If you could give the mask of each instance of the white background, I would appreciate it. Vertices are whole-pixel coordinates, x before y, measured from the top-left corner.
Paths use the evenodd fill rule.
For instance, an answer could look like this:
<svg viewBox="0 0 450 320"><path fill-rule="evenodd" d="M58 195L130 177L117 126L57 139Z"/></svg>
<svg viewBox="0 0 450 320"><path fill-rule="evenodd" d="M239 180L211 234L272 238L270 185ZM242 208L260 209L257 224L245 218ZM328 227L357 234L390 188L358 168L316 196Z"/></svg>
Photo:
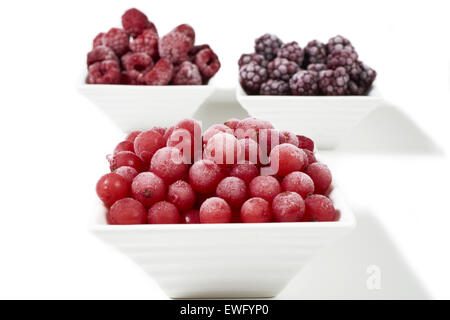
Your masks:
<svg viewBox="0 0 450 320"><path fill-rule="evenodd" d="M242 52L251 51L254 38L266 32L276 33L285 41L297 40L302 46L313 37L324 41L339 33L351 39L363 60L378 71L378 86L386 98L396 103L441 148L441 156L431 158L426 155L402 155L382 158L377 155L351 156L344 158L329 153L330 163L341 169L336 175L342 181L350 203L355 210L369 207L393 240L395 246L427 291L427 298L450 298L448 244L449 208L448 199L448 161L444 155L450 151L448 88L449 84L449 11L444 1L127 1L2 1L0 5L1 50L0 87L1 172L0 177L0 298L166 298L154 283L128 260L90 235L86 228L97 178L107 170L105 156L123 136L93 105L78 94L76 88L85 70L85 56L95 35L112 27L120 27L120 18L124 10L134 6L143 10L163 34L180 23L190 23L196 30L198 43L208 42L219 55L223 66L216 79L217 86L233 87L237 78L236 61ZM320 297L350 297L338 291L308 294L291 286L283 298ZM404 297L423 297L406 294L409 282L404 277ZM367 248L376 248L377 243L370 243ZM360 295L365 298L375 298L379 296ZM400 292L392 297L403 297ZM390 133L395 136L395 127Z"/></svg>

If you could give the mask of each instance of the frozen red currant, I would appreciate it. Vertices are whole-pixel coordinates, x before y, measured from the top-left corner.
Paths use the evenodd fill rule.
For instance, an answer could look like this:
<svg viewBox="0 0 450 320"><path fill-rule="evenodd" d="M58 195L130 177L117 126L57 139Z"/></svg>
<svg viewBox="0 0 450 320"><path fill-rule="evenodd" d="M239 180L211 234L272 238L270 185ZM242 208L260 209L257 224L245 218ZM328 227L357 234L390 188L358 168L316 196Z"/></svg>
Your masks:
<svg viewBox="0 0 450 320"><path fill-rule="evenodd" d="M199 224L200 222L199 210L193 209L183 213L182 218L182 223L187 224Z"/></svg>
<svg viewBox="0 0 450 320"><path fill-rule="evenodd" d="M237 164L232 167L230 172L229 175L232 176L242 179L246 184L249 184L253 179L259 175L259 171L256 165L255 164L247 163L243 163L241 164Z"/></svg>
<svg viewBox="0 0 450 320"><path fill-rule="evenodd" d="M248 194L246 185L244 181L239 178L235 177L226 177L219 183L216 189L216 195L221 198L225 200L233 208L239 208L248 198Z"/></svg>
<svg viewBox="0 0 450 320"><path fill-rule="evenodd" d="M281 192L281 188L280 184L277 179L272 176L259 176L254 178L249 185L249 192L251 197L259 197L264 199L269 202L270 202Z"/></svg>
<svg viewBox="0 0 450 320"><path fill-rule="evenodd" d="M232 134L220 132L213 136L208 142L206 146L205 151L206 158L213 161L217 164L223 166L230 166L237 163L237 159L240 158L240 151L238 148L238 140Z"/></svg>
<svg viewBox="0 0 450 320"><path fill-rule="evenodd" d="M287 191L279 194L275 197L272 203L272 210L275 221L280 222L297 222L301 221L304 215L305 211L305 205L304 201L300 195L294 192Z"/></svg>
<svg viewBox="0 0 450 320"><path fill-rule="evenodd" d="M203 202L200 208L200 219L201 223L230 223L232 216L232 212L230 207L226 201L218 197L212 197Z"/></svg>
<svg viewBox="0 0 450 320"><path fill-rule="evenodd" d="M328 198L326 196L314 194L305 199L305 204L306 210L305 221L336 221L336 211L334 207L333 202Z"/></svg>
<svg viewBox="0 0 450 320"><path fill-rule="evenodd" d="M125 180L131 184L135 176L139 175L138 174L137 170L135 168L127 166L122 166L115 170L114 172L122 176Z"/></svg>
<svg viewBox="0 0 450 320"><path fill-rule="evenodd" d="M203 135L203 143L206 144L207 144L210 139L216 134L221 132L224 133L228 133L233 134L233 130L227 126L225 125L220 124L216 124L214 125L213 125L206 130Z"/></svg>
<svg viewBox="0 0 450 320"><path fill-rule="evenodd" d="M126 140L121 142L115 147L114 152L115 153L117 153L123 151L129 151L134 153L134 144L131 142Z"/></svg>
<svg viewBox="0 0 450 320"><path fill-rule="evenodd" d="M182 212L191 209L194 205L196 201L196 195L190 184L183 180L179 180L171 184L168 188L167 196L167 200L173 204Z"/></svg>
<svg viewBox="0 0 450 320"><path fill-rule="evenodd" d="M292 191L298 193L302 198L306 198L306 197L314 192L314 184L312 179L306 174L298 171L294 171L289 174L283 178L282 183L282 187L284 191Z"/></svg>
<svg viewBox="0 0 450 320"><path fill-rule="evenodd" d="M307 149L302 149L305 153L307 157L308 161L308 165L309 165L317 161L313 152Z"/></svg>
<svg viewBox="0 0 450 320"><path fill-rule="evenodd" d="M134 148L136 153L146 164L150 164L150 161L156 151L165 146L164 139L161 134L154 130L149 130L139 134L136 138L134 142Z"/></svg>
<svg viewBox="0 0 450 320"><path fill-rule="evenodd" d="M259 143L260 153L260 162L265 165L269 164L269 156L274 147L278 145L282 144L286 142L286 137L282 133L275 129L264 129L259 131L258 139Z"/></svg>
<svg viewBox="0 0 450 320"><path fill-rule="evenodd" d="M184 163L189 164L195 162L196 143L193 137L188 130L184 129L175 129L171 134L167 140L166 145L169 147L173 147L179 149L183 158ZM201 150L201 143L200 148Z"/></svg>
<svg viewBox="0 0 450 320"><path fill-rule="evenodd" d="M241 216L242 222L247 223L260 223L271 222L272 214L269 202L261 198L254 197L256 198L251 198L246 201L242 206L240 214Z"/></svg>
<svg viewBox="0 0 450 320"><path fill-rule="evenodd" d="M222 178L222 171L219 166L210 160L201 160L194 163L191 167L189 171L189 181L194 190L201 193L209 194L214 192L217 186Z"/></svg>
<svg viewBox="0 0 450 320"><path fill-rule="evenodd" d="M332 180L332 176L330 171L328 167L324 164L319 162L315 162L308 166L305 173L310 176L314 183L315 188L314 192L318 194L325 194L328 190L331 184Z"/></svg>
<svg viewBox="0 0 450 320"><path fill-rule="evenodd" d="M224 124L225 125L232 129L232 130L236 130L236 128L237 128L240 121L240 120L235 118L231 118L227 120Z"/></svg>
<svg viewBox="0 0 450 320"><path fill-rule="evenodd" d="M238 140L237 151L238 156L237 161L237 163L247 163L258 164L259 162L260 155L261 151L258 144L255 140L248 138L243 138L245 139L240 139Z"/></svg>
<svg viewBox="0 0 450 320"><path fill-rule="evenodd" d="M161 201L152 205L148 212L148 224L179 224L181 221L181 217L179 212L175 205L169 202L165 201Z"/></svg>
<svg viewBox="0 0 450 320"><path fill-rule="evenodd" d="M134 142L136 138L142 131L133 131L129 133L125 138L125 140L130 141L128 142L134 143Z"/></svg>
<svg viewBox="0 0 450 320"><path fill-rule="evenodd" d="M307 158L305 153L300 149L289 143L285 143L274 147L270 154L270 165L273 171L279 175L284 176L294 171L302 171L306 165Z"/></svg>
<svg viewBox="0 0 450 320"><path fill-rule="evenodd" d="M110 207L113 203L119 200L128 196L130 192L130 183L126 181L123 177L118 174L114 173L108 173L101 177L98 181L96 186L96 190L97 194L106 207Z"/></svg>
<svg viewBox="0 0 450 320"><path fill-rule="evenodd" d="M134 199L130 198L124 198L115 202L111 207L109 211L109 218L110 224L121 225L147 224L147 211L143 205L138 201Z"/></svg>
<svg viewBox="0 0 450 320"><path fill-rule="evenodd" d="M142 172L135 177L132 183L131 188L133 198L139 201L147 208L148 208L158 201L164 200L166 191L166 186L163 180L152 172Z"/></svg>
<svg viewBox="0 0 450 320"><path fill-rule="evenodd" d="M146 166L143 162L137 155L130 151L120 151L122 152L115 153L112 157L108 159L110 163L110 167L111 171L114 171L119 168L123 166L127 166L132 167L138 171L139 172L146 170Z"/></svg>
<svg viewBox="0 0 450 320"><path fill-rule="evenodd" d="M291 132L287 131L281 131L281 134L284 135L285 139L286 139L286 143L292 144L293 145L297 147L299 146L299 141L296 135Z"/></svg>
<svg viewBox="0 0 450 320"><path fill-rule="evenodd" d="M172 147L165 147L158 150L154 155L151 160L150 170L161 178L168 184L180 179L187 173L188 168L188 164L185 164L180 150L176 148Z"/></svg>

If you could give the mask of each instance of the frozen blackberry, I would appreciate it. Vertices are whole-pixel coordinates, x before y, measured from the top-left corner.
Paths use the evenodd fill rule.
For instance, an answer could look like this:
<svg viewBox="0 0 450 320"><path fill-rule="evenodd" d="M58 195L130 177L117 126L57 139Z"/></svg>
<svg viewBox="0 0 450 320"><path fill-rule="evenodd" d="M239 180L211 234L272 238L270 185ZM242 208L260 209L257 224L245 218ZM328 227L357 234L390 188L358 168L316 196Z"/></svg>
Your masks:
<svg viewBox="0 0 450 320"><path fill-rule="evenodd" d="M328 60L327 65L328 69L335 69L339 67L344 67L349 75L352 77L357 77L361 70L358 60L358 56L356 52L349 51L343 50L336 50L328 55Z"/></svg>
<svg viewBox="0 0 450 320"><path fill-rule="evenodd" d="M260 91L260 95L288 95L289 91L289 86L287 82L285 81L279 80L269 79L261 85Z"/></svg>
<svg viewBox="0 0 450 320"><path fill-rule="evenodd" d="M353 46L349 40L344 37L340 35L337 35L337 36L330 38L327 44L327 49L329 54L335 51L336 50L340 50L351 51L355 52L355 50Z"/></svg>
<svg viewBox="0 0 450 320"><path fill-rule="evenodd" d="M353 80L350 80L348 83L348 91L350 95L365 95L365 94L367 91L365 87L361 85L357 82Z"/></svg>
<svg viewBox="0 0 450 320"><path fill-rule="evenodd" d="M239 68L246 64L250 63L251 62L255 62L259 65L266 68L268 63L268 61L262 55L254 53L249 53L251 54L242 54L238 62Z"/></svg>
<svg viewBox="0 0 450 320"><path fill-rule="evenodd" d="M239 80L242 87L247 94L258 94L262 83L266 81L268 76L267 69L259 65L255 62L251 62L245 65L240 68L239 73Z"/></svg>
<svg viewBox="0 0 450 320"><path fill-rule="evenodd" d="M288 60L284 58L277 57L272 61L268 65L268 69L267 67L269 78L271 79L287 81L296 73L299 71L300 67L294 62Z"/></svg>
<svg viewBox="0 0 450 320"><path fill-rule="evenodd" d="M350 78L346 71L344 67L339 67L334 70L327 69L319 72L319 83L318 81L320 91L325 95L344 95L348 93L348 83Z"/></svg>
<svg viewBox="0 0 450 320"><path fill-rule="evenodd" d="M350 93L354 95L362 95L367 94L371 87L373 82L375 79L377 74L376 71L371 68L367 65L360 61L357 61L360 67L360 71L356 76L352 76L348 86Z"/></svg>
<svg viewBox="0 0 450 320"><path fill-rule="evenodd" d="M305 52L305 64L306 66L310 64L322 64L326 63L327 55L326 45L323 43L317 40L311 40L307 45L304 50Z"/></svg>
<svg viewBox="0 0 450 320"><path fill-rule="evenodd" d="M271 61L276 57L279 50L282 45L282 41L275 35L267 33L260 37L256 39L255 40L255 52L262 55L269 61Z"/></svg>
<svg viewBox="0 0 450 320"><path fill-rule="evenodd" d="M284 58L291 61L296 63L298 66L302 66L304 58L304 50L299 46L297 42L293 41L282 45L277 54L277 57Z"/></svg>
<svg viewBox="0 0 450 320"><path fill-rule="evenodd" d="M290 90L293 95L317 95L319 90L318 85L318 73L314 71L301 70L293 75L289 82Z"/></svg>
<svg viewBox="0 0 450 320"><path fill-rule="evenodd" d="M323 70L326 70L327 68L327 66L325 64L321 63L316 63L318 64L309 64L307 68L308 71L313 71L318 73Z"/></svg>

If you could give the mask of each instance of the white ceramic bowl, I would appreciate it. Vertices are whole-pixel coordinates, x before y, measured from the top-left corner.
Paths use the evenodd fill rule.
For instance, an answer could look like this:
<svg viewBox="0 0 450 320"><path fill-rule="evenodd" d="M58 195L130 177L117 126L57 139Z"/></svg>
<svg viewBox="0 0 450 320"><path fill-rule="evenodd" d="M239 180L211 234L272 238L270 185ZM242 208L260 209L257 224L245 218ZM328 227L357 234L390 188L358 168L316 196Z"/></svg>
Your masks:
<svg viewBox="0 0 450 320"><path fill-rule="evenodd" d="M122 85L93 85L82 82L79 86L79 91L96 105L100 109L125 132L141 129L147 129L153 126L168 126L173 124L173 119L191 118L200 105L212 94L215 89L213 85L189 86L144 86Z"/></svg>
<svg viewBox="0 0 450 320"><path fill-rule="evenodd" d="M368 96L259 96L247 95L239 85L236 91L237 99L241 105L251 116L268 120L276 127L292 131L298 134L306 135L315 141L316 145L321 149L330 149L335 148L338 144L351 130L360 121L376 108L383 101L377 89L373 88Z"/></svg>
<svg viewBox="0 0 450 320"><path fill-rule="evenodd" d="M356 224L353 214L335 187L330 196L339 212L339 220L334 222L309 222L295 223L225 224L169 225L156 225L112 226L107 224L105 218L106 213L104 207L99 203L90 230L101 239L119 250L136 262L156 281L167 295L174 298L256 298L276 296L312 257L324 246L335 241L353 229Z"/></svg>

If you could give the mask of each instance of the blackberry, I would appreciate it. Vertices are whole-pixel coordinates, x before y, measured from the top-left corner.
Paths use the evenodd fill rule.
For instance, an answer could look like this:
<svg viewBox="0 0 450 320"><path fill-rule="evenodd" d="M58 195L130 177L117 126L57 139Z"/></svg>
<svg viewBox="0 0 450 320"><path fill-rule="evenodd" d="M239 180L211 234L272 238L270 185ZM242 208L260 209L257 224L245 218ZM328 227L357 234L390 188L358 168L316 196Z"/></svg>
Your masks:
<svg viewBox="0 0 450 320"><path fill-rule="evenodd" d="M294 42L287 43L283 45L282 45L277 54L277 57L286 59L296 63L298 66L302 66L304 59L304 50L299 46L297 42L293 41Z"/></svg>
<svg viewBox="0 0 450 320"><path fill-rule="evenodd" d="M323 43L317 40L313 40L309 42L305 48L305 66L306 66L310 64L324 64L326 63L327 55L326 45Z"/></svg>
<svg viewBox="0 0 450 320"><path fill-rule="evenodd" d="M289 86L287 82L286 81L269 79L261 85L260 91L260 95L287 95L289 92Z"/></svg>
<svg viewBox="0 0 450 320"><path fill-rule="evenodd" d="M327 49L329 54L335 51L336 50L355 51L355 50L350 41L344 37L340 35L337 35L337 36L330 38L327 44Z"/></svg>
<svg viewBox="0 0 450 320"><path fill-rule="evenodd" d="M262 83L267 80L267 69L259 65L255 62L251 62L245 65L240 68L239 73L239 80L242 87L247 94L258 94Z"/></svg>
<svg viewBox="0 0 450 320"><path fill-rule="evenodd" d="M253 61L254 62L255 62L259 65L266 68L268 64L268 61L262 55L254 53L249 53L251 54L242 54L238 62L239 68L246 64L247 64Z"/></svg>
<svg viewBox="0 0 450 320"><path fill-rule="evenodd" d="M269 78L277 80L289 81L293 74L297 73L300 69L298 65L294 62L288 60L284 58L276 58L268 64L268 69L267 67Z"/></svg>
<svg viewBox="0 0 450 320"><path fill-rule="evenodd" d="M319 80L318 84L321 91L325 95L343 95L347 94L348 90L348 83L350 78L346 71L344 67L339 67L334 70L327 69L319 72Z"/></svg>
<svg viewBox="0 0 450 320"><path fill-rule="evenodd" d="M352 77L357 77L361 70L360 66L358 62L358 56L356 52L352 52L343 50L336 50L328 55L328 60L327 65L328 69L335 69L339 67L344 67L349 75Z"/></svg>
<svg viewBox="0 0 450 320"><path fill-rule="evenodd" d="M350 80L348 83L348 91L350 95L365 95L365 94L367 91L365 87L360 85L360 84L353 80Z"/></svg>
<svg viewBox="0 0 450 320"><path fill-rule="evenodd" d="M375 80L377 74L375 70L372 69L367 65L360 61L358 61L360 68L360 72L355 76L351 76L351 80L350 80L348 88L350 93L354 95L363 95L367 93L370 89L374 80Z"/></svg>
<svg viewBox="0 0 450 320"><path fill-rule="evenodd" d="M275 35L269 34L268 33L256 39L255 40L255 52L262 55L269 61L273 60L276 57L279 50L282 45L282 41Z"/></svg>
<svg viewBox="0 0 450 320"><path fill-rule="evenodd" d="M313 71L300 70L300 71L293 75L289 82L291 93L294 95L317 95L318 91L318 76L317 72Z"/></svg>
<svg viewBox="0 0 450 320"><path fill-rule="evenodd" d="M321 63L318 63L314 64L309 64L307 68L308 71L313 71L317 73L323 70L326 70L327 68L327 66L325 64Z"/></svg>

